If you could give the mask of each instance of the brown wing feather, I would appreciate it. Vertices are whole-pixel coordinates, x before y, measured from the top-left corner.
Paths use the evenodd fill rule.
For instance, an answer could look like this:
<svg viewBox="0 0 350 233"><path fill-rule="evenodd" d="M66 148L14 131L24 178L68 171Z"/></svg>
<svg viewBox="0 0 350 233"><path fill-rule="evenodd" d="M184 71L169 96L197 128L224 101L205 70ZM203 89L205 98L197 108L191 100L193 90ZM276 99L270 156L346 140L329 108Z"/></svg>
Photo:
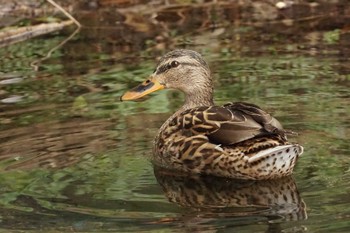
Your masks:
<svg viewBox="0 0 350 233"><path fill-rule="evenodd" d="M254 121L258 123L263 126L264 130L269 133L273 133L278 134L284 137L285 135L285 131L279 121L266 112L256 105L248 103L242 102L234 102L236 103L231 103L224 105L224 107L229 109L232 111L239 111L243 113L252 117Z"/></svg>
<svg viewBox="0 0 350 233"><path fill-rule="evenodd" d="M189 130L194 134L200 134L205 135L212 141L218 144L227 145L233 144L262 135L277 134L285 138L284 131L280 123L270 115L255 105L241 102L227 104L221 107L220 106L200 107L187 110L174 119L179 127L183 129Z"/></svg>

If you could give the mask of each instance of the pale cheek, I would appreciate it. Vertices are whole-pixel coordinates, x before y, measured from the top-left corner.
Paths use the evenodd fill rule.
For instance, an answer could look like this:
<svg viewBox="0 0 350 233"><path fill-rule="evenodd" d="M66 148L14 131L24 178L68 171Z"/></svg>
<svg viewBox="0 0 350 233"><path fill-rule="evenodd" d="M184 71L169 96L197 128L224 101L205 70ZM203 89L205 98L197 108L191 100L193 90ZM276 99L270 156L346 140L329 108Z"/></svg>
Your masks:
<svg viewBox="0 0 350 233"><path fill-rule="evenodd" d="M166 84L166 88L175 89L179 89L179 86L171 82L167 82Z"/></svg>
<svg viewBox="0 0 350 233"><path fill-rule="evenodd" d="M169 88L177 88L177 89L181 87L184 84L175 76L170 76L172 77L168 79L163 83L166 83L166 87Z"/></svg>

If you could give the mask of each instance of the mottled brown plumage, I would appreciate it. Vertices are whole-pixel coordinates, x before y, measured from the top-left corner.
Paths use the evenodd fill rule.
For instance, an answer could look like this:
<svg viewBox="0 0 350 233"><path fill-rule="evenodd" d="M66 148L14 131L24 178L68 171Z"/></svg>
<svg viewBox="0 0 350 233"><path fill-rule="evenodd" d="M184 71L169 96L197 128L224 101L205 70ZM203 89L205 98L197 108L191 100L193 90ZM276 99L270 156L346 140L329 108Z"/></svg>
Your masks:
<svg viewBox="0 0 350 233"><path fill-rule="evenodd" d="M303 149L299 144L291 144L287 141L286 132L278 121L259 107L253 104L239 102L226 104L222 106L215 106L213 100L213 87L209 67L198 53L190 50L174 50L162 57L156 69L149 79L122 96L120 100L133 100L160 89L167 88L177 89L185 93L185 104L163 124L155 140L154 149L154 164L183 172L204 174L243 179L266 179L282 177L291 174L298 156L302 153Z"/></svg>

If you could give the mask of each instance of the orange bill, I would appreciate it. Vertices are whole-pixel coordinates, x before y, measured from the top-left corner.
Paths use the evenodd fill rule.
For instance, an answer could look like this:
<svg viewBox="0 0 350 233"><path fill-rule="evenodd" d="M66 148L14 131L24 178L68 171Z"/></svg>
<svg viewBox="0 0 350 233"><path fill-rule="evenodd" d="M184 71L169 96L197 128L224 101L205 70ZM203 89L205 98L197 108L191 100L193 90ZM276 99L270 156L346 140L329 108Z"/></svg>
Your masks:
<svg viewBox="0 0 350 233"><path fill-rule="evenodd" d="M121 101L134 100L138 99L142 97L158 90L164 89L164 85L161 84L157 81L153 79L148 79L139 85L135 87L123 94L120 98Z"/></svg>

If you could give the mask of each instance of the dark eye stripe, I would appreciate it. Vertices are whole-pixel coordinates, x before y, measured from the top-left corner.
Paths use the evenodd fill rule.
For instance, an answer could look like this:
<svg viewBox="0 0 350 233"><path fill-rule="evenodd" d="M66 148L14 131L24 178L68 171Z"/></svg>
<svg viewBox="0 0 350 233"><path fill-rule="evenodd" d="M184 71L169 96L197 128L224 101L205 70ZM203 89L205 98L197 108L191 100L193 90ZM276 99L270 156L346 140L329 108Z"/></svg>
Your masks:
<svg viewBox="0 0 350 233"><path fill-rule="evenodd" d="M174 68L169 64L165 64L161 66L157 69L157 70L156 74L158 75L165 72L166 71L172 68ZM198 64L183 62L185 63L180 63L181 65L192 66L199 66Z"/></svg>
<svg viewBox="0 0 350 233"><path fill-rule="evenodd" d="M169 65L168 64L164 64L166 65L163 65L158 68L156 73L157 75L163 73L167 70L169 69Z"/></svg>

